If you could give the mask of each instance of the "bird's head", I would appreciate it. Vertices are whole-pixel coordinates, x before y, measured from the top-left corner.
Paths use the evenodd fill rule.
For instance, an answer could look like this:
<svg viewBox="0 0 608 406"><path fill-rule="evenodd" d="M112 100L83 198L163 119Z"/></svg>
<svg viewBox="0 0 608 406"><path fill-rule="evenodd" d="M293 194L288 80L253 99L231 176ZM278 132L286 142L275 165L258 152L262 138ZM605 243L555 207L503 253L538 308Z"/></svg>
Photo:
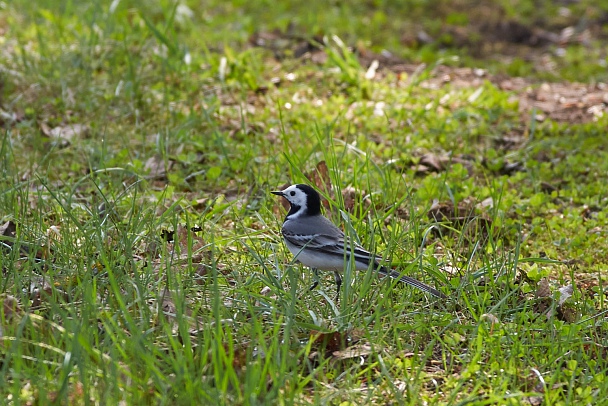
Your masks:
<svg viewBox="0 0 608 406"><path fill-rule="evenodd" d="M316 215L321 213L321 201L319 193L311 187L305 184L294 184L281 191L272 191L271 193L285 198L289 203L291 207L286 219L294 218L304 214L311 215Z"/></svg>

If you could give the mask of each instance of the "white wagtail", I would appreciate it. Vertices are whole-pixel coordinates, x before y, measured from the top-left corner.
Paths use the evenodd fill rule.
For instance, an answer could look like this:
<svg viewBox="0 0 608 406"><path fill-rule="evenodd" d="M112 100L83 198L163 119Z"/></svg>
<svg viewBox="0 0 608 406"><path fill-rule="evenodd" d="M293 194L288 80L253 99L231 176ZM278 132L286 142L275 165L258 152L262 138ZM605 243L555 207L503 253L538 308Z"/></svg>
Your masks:
<svg viewBox="0 0 608 406"><path fill-rule="evenodd" d="M290 209L285 219L281 230L287 247L299 262L313 269L316 275L317 270L334 271L338 293L342 280L340 274L344 269L345 261L350 261L352 254L356 270L367 270L372 264L381 275L386 275L438 297L447 298L443 293L411 277L402 275L395 271L379 264L381 258L367 251L357 244L346 239L344 233L325 217L321 213L321 201L319 193L311 187L305 184L295 184L281 191L272 191L271 193L285 198L290 203ZM318 284L317 280L310 288L314 289Z"/></svg>

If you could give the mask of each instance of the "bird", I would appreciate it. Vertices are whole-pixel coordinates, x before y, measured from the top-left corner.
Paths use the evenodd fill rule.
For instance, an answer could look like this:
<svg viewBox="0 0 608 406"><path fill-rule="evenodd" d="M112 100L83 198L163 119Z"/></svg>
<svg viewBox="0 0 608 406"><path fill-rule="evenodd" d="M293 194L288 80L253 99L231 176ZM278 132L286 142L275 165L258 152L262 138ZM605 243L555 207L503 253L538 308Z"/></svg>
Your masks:
<svg viewBox="0 0 608 406"><path fill-rule="evenodd" d="M388 276L440 298L448 298L442 292L422 282L380 264L381 257L373 254L366 250L358 244L345 237L343 232L321 213L321 198L319 193L312 187L306 184L294 184L280 191L271 191L272 194L283 197L289 203L290 208L284 220L281 231L285 243L288 249L300 263L312 269L316 277L318 270L334 272L338 295L342 282L341 273L344 269L345 261L353 260L356 270L367 270L371 265L382 275ZM316 288L318 284L318 277L310 289Z"/></svg>

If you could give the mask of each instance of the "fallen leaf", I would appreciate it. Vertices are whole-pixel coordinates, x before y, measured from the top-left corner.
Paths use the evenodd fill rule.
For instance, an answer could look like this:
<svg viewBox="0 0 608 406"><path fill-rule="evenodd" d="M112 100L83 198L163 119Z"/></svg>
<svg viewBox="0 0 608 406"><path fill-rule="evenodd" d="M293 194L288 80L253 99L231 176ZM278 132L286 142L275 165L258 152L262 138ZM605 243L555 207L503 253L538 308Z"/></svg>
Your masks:
<svg viewBox="0 0 608 406"><path fill-rule="evenodd" d="M496 315L489 313L485 313L480 316L480 320L486 321L490 323L492 325L500 323L500 321Z"/></svg>
<svg viewBox="0 0 608 406"><path fill-rule="evenodd" d="M30 299L32 300L31 309L35 310L41 308L45 302L49 302L55 298L67 301L69 296L56 284L54 285L49 282L48 278L42 277L35 277L30 284Z"/></svg>
<svg viewBox="0 0 608 406"><path fill-rule="evenodd" d="M559 297L557 305L561 307L567 299L571 297L573 293L573 286L571 283L570 285L564 286L560 288L559 289L560 296Z"/></svg>
<svg viewBox="0 0 608 406"><path fill-rule="evenodd" d="M493 208L494 204L493 198L492 197L488 197L478 204L477 207L482 209Z"/></svg>
<svg viewBox="0 0 608 406"><path fill-rule="evenodd" d="M364 192L358 191L354 188L350 186L342 189L343 200L344 204L344 209L352 214L356 208L360 206L358 205L363 201L366 208L372 203L367 199L363 200Z"/></svg>
<svg viewBox="0 0 608 406"><path fill-rule="evenodd" d="M337 331L329 332L321 332L313 330L310 333L310 338L313 343L313 347L319 350L321 349L327 354L332 354L345 348L346 336L342 333Z"/></svg>
<svg viewBox="0 0 608 406"><path fill-rule="evenodd" d="M352 358L356 358L366 356L372 354L372 347L368 344L363 344L359 345L355 345L347 348L343 350L334 351L332 354L334 358L339 360Z"/></svg>
<svg viewBox="0 0 608 406"><path fill-rule="evenodd" d="M166 176L168 171L173 167L173 161L164 159L161 155L154 155L147 160L144 166L144 171L148 173L148 179L166 180Z"/></svg>
<svg viewBox="0 0 608 406"><path fill-rule="evenodd" d="M188 228L181 225L178 225L176 230L161 229L160 238L165 241L173 245L178 244L182 252L188 252L189 247L188 244L189 239L192 242L191 249L193 253L203 248L206 244L202 238L198 235L196 233L203 231L200 227L194 227Z"/></svg>
<svg viewBox="0 0 608 406"><path fill-rule="evenodd" d="M478 206L473 198L467 198L462 201L455 207L451 201L444 202L434 201L427 214L428 218L432 221L439 223L434 227L432 232L434 236L441 238L447 236L454 235L458 240L462 239L469 244L486 243L491 229L492 221L486 213L476 214L474 209Z"/></svg>
<svg viewBox="0 0 608 406"><path fill-rule="evenodd" d="M197 267L194 277L195 277L195 282L200 285L204 283L205 280L209 273L209 270L210 266L205 264L199 264Z"/></svg>
<svg viewBox="0 0 608 406"><path fill-rule="evenodd" d="M1 226L0 227L0 236L11 237L15 237L16 231L16 227L15 223L11 221L8 221Z"/></svg>
<svg viewBox="0 0 608 406"><path fill-rule="evenodd" d="M549 282L547 278L543 278L538 282L537 287L536 296L539 298L544 298L551 297L552 293L550 287Z"/></svg>
<svg viewBox="0 0 608 406"><path fill-rule="evenodd" d="M544 400L543 396L531 396L526 399L529 405L534 406L539 406L543 404Z"/></svg>
<svg viewBox="0 0 608 406"><path fill-rule="evenodd" d="M2 314L0 314L0 321L9 321L16 315L22 312L22 310L18 303L17 299L14 296L6 295L2 301L3 303L2 310Z"/></svg>
<svg viewBox="0 0 608 406"><path fill-rule="evenodd" d="M0 249L8 249L12 248L16 234L16 225L13 221L8 221L0 226Z"/></svg>
<svg viewBox="0 0 608 406"><path fill-rule="evenodd" d="M419 164L427 167L434 170L434 171L439 172L444 169L444 165L449 159L449 157L441 156L436 154L428 153L423 155L420 159Z"/></svg>
<svg viewBox="0 0 608 406"><path fill-rule="evenodd" d="M84 137L88 135L89 129L88 125L78 124L67 124L69 125L55 127L50 130L49 136L55 138L60 138L69 142L71 142L74 137Z"/></svg>
<svg viewBox="0 0 608 406"><path fill-rule="evenodd" d="M81 124L70 124L59 126L52 128L45 122L39 122L39 127L42 133L53 140L56 145L62 148L64 148L70 145L74 138L79 137L83 138L88 136L90 129L87 125Z"/></svg>

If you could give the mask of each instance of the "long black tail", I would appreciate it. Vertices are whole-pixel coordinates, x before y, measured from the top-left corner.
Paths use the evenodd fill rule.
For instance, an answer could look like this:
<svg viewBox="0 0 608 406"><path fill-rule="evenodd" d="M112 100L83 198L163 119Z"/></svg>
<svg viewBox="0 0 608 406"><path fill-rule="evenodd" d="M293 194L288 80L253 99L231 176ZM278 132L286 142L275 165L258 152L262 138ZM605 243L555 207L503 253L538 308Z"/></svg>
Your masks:
<svg viewBox="0 0 608 406"><path fill-rule="evenodd" d="M378 270L379 274L385 275L398 280L404 283L417 288L421 290L431 294L439 298L446 299L447 297L446 295L434 288L418 280L408 276L399 273L391 269L381 266Z"/></svg>

